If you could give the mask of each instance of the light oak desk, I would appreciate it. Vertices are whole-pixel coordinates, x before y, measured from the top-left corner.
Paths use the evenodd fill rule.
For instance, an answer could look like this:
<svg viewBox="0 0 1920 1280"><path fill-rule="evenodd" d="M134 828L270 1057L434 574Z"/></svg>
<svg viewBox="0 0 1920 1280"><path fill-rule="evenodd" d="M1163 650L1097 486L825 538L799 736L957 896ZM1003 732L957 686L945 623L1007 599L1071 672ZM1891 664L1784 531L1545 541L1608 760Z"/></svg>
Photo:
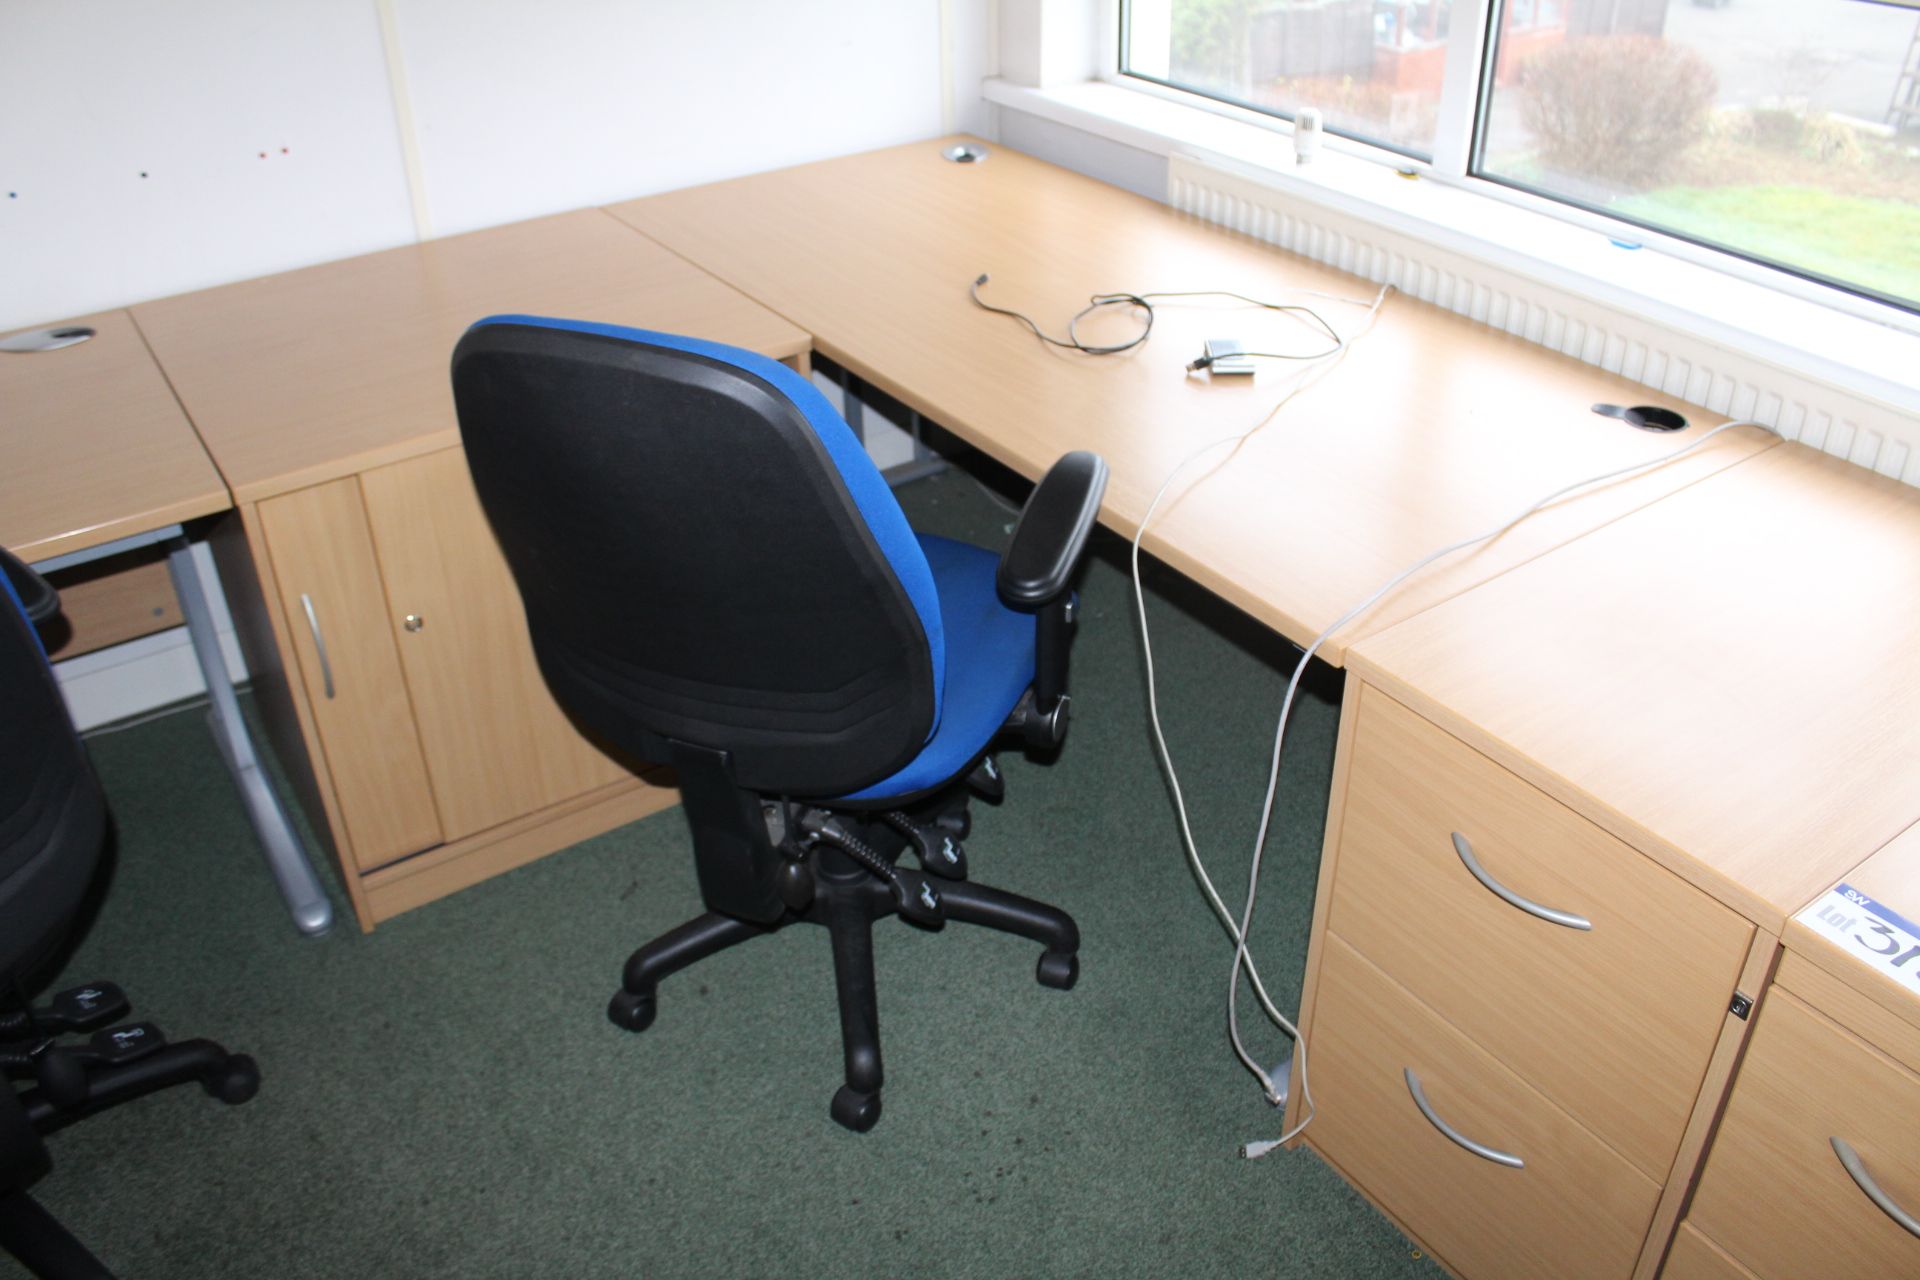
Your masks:
<svg viewBox="0 0 1920 1280"><path fill-rule="evenodd" d="M175 593L209 692L211 728L296 924L304 933L322 933L331 925L331 907L259 764L232 688L203 586L181 524L229 508L227 490L126 312L118 311L71 320L58 328L91 328L92 338L41 352L0 352L0 428L5 434L5 465L0 470L0 544L45 572L151 545L164 548Z"/></svg>
<svg viewBox="0 0 1920 1280"><path fill-rule="evenodd" d="M77 318L58 328L92 328L96 336L74 345L33 353L0 353L0 426L5 430L6 460L0 471L0 543L27 562L39 562L228 509L226 489L125 310Z"/></svg>
<svg viewBox="0 0 1920 1280"><path fill-rule="evenodd" d="M1327 340L1297 322L1220 299L1162 300L1150 341L1123 356L1093 357L1046 347L1016 321L975 308L967 288L982 271L993 276L982 295L1057 334L1095 292L1215 289L1313 305L1350 332L1365 309L1301 296L1303 289L1371 299L1372 286L1003 147L971 166L942 159L945 139L852 156L610 206L616 215L809 331L817 350L1032 479L1068 449L1097 450L1113 468L1100 518L1131 536L1165 475L1199 445L1249 428L1272 407L1288 367L1263 360L1255 377L1216 382L1182 373L1208 337L1238 336L1250 350L1322 351ZM1182 573L1301 644L1390 576L1429 550L1497 523L1555 486L1669 451L1699 432L1654 436L1589 412L1595 402L1663 405L1710 426L1706 412L1408 298L1394 296L1340 367L1301 396L1184 499L1156 514L1144 545ZM1770 445L1772 436L1736 431L1657 472L1568 502L1414 583L1335 636L1321 656L1339 666L1346 644ZM1138 326L1116 315L1082 332L1108 342Z"/></svg>
<svg viewBox="0 0 1920 1280"><path fill-rule="evenodd" d="M633 774L581 737L552 702L532 658L517 593L472 491L457 433L448 370L453 346L469 324L493 312L533 313L659 329L733 343L805 367L809 348L805 333L594 209L453 237L140 305L132 312L231 492L237 514L214 539L271 733L312 812L322 815L362 927L674 802L672 788Z"/></svg>

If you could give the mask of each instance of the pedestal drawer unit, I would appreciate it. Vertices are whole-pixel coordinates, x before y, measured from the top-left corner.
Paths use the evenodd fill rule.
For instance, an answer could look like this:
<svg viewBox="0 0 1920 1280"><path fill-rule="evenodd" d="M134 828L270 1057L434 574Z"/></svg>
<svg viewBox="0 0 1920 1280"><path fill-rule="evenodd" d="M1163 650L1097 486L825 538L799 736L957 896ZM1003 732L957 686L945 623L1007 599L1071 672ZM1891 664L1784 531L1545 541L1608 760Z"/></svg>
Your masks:
<svg viewBox="0 0 1920 1280"><path fill-rule="evenodd" d="M1767 996L1688 1214L1688 1224L1764 1280L1799 1280L1803 1277L1920 1277L1920 1076L1913 1061L1900 1061L1811 1006L1786 986L1784 978Z"/></svg>
<svg viewBox="0 0 1920 1280"><path fill-rule="evenodd" d="M1372 685L1350 679L1341 732L1341 762L1322 873L1306 1027L1317 1113L1306 1139L1450 1266L1465 1276L1633 1276L1714 1058L1755 932L1748 921ZM1510 1168L1445 1137L1438 1122L1525 1165Z"/></svg>
<svg viewBox="0 0 1920 1280"><path fill-rule="evenodd" d="M1899 1084L1920 1067L1920 963L1877 978L1857 958L1820 957L1802 914L1838 884L1920 920L1920 578L1920 491L1792 443L1778 445L1353 643L1301 1016L1315 1100L1339 1094L1315 1042L1321 1028L1353 1021L1326 959L1344 944L1660 1187L1638 1257L1612 1274L1653 1280L1663 1265L1685 1277L1920 1275L1920 1256L1876 1253L1880 1266L1862 1267L1848 1249L1906 1247L1891 1219L1857 1191L1826 1140L1867 1126L1855 1150L1889 1196L1920 1211L1920 1186L1910 1182L1920 1097ZM1402 1213L1391 1159L1356 1149L1330 1103L1303 1135L1394 1216ZM1830 1213L1819 1185L1845 1191L1880 1220L1856 1225L1830 1256L1791 1252L1783 1239L1807 1213ZM1463 1254L1434 1235L1429 1246L1461 1275L1566 1275L1591 1264L1572 1249L1533 1269ZM1802 1115L1819 1115L1820 1133L1779 1128ZM1802 990L1816 963L1836 990ZM1811 1035L1823 1016L1849 1034ZM1432 1096L1443 1117L1466 1109Z"/></svg>
<svg viewBox="0 0 1920 1280"><path fill-rule="evenodd" d="M1655 1179L1665 1180L1745 956L1752 926L1734 913L1371 686L1362 686L1327 926Z"/></svg>

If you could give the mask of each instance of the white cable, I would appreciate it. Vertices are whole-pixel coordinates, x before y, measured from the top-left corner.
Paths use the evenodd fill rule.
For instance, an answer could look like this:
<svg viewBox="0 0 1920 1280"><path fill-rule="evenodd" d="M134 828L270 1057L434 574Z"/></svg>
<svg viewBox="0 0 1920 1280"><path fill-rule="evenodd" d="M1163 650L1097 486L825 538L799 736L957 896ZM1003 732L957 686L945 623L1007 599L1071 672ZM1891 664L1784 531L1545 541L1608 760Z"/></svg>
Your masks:
<svg viewBox="0 0 1920 1280"><path fill-rule="evenodd" d="M1216 890L1197 851L1179 781L1165 739L1158 711L1157 690L1139 563L1141 540L1173 482L1192 464L1223 445L1239 445L1268 424L1289 401L1339 364L1352 344L1369 330L1392 286L1384 285L1371 301L1360 326L1351 337L1343 338L1325 359L1299 372L1295 383L1262 418L1245 431L1210 442L1189 454L1169 473L1153 497L1132 540L1130 562L1146 667L1149 713L1154 743L1172 791L1184 850L1208 902L1236 945L1236 966L1245 963L1256 994L1267 1016L1300 1043L1299 1032L1272 1001L1243 943L1242 932ZM1238 1033L1236 1010L1229 1009L1231 1042L1242 1063L1259 1079L1269 1100L1278 1104L1279 1093L1269 1074L1249 1056ZM1312 1117L1312 1101L1301 1072L1302 1097L1306 1112L1302 1125Z"/></svg>
<svg viewBox="0 0 1920 1280"><path fill-rule="evenodd" d="M1251 861L1247 900L1237 934L1235 958L1229 981L1229 1020L1237 1051L1245 1062L1251 1061L1239 1042L1235 1005L1240 968L1244 962L1250 974L1256 973L1246 946L1257 895L1260 865L1270 825L1286 725L1302 673L1325 641L1419 571L1453 553L1500 536L1540 510L1580 490L1663 466L1693 451L1727 430L1748 425L1774 433L1768 425L1750 420L1730 420L1710 430L1683 447L1656 458L1576 481L1545 495L1499 526L1434 550L1396 574L1330 624L1304 650L1285 692L1276 728L1268 784ZM1300 1046L1300 1086L1308 1112L1294 1128L1271 1142L1248 1143L1242 1150L1248 1158L1257 1158L1297 1136L1312 1118L1310 1094L1306 1085L1306 1051L1297 1031L1289 1023L1284 1027ZM1256 1069L1271 1099L1274 1091L1270 1079Z"/></svg>
<svg viewBox="0 0 1920 1280"><path fill-rule="evenodd" d="M1158 714L1157 692L1139 563L1141 542L1160 503L1175 480L1194 462L1223 445L1238 445L1266 426L1291 399L1334 368L1352 343L1368 331L1391 286L1385 286L1374 299L1360 328L1321 363L1312 367L1259 421L1245 431L1213 441L1190 454L1174 467L1155 494L1132 539L1130 562L1146 667L1149 711L1154 743L1172 790L1184 850L1208 902L1236 944L1229 980L1228 1016L1231 1045L1243 1064L1260 1082L1269 1102L1280 1102L1279 1090L1268 1072L1252 1059L1240 1036L1237 1013L1238 980L1244 968L1265 1014L1294 1040L1299 1056L1298 1084L1304 1109L1300 1122L1276 1139L1249 1142L1240 1149L1244 1158L1260 1158L1295 1138L1312 1121L1314 1110L1307 1078L1307 1048L1296 1026L1277 1009L1264 987L1247 942L1257 897L1260 865L1270 827L1286 727L1298 685L1313 656L1332 635L1416 573L1448 555L1504 533L1543 508L1578 491L1664 465L1696 449L1726 430L1745 425L1772 431L1766 424L1742 420L1725 422L1685 446L1661 457L1579 480L1555 490L1496 527L1435 550L1393 576L1323 630L1303 652L1288 683L1276 727L1268 783L1250 865L1246 905L1236 926L1214 887L1195 845L1181 789Z"/></svg>
<svg viewBox="0 0 1920 1280"><path fill-rule="evenodd" d="M1024 508L1003 498L992 490L982 479L970 472L966 473L983 496L1007 514L1017 517L1021 514Z"/></svg>

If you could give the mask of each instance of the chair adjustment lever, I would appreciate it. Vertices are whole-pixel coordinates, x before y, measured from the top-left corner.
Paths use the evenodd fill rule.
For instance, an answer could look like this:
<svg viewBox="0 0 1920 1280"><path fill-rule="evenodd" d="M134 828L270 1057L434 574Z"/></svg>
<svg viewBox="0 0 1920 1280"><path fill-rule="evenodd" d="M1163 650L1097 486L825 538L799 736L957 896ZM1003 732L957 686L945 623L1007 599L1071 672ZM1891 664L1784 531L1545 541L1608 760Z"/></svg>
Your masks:
<svg viewBox="0 0 1920 1280"><path fill-rule="evenodd" d="M976 794L991 802L998 802L1003 798L1005 790L1004 777L992 755L982 757L980 762L968 775L965 781L967 787Z"/></svg>
<svg viewBox="0 0 1920 1280"><path fill-rule="evenodd" d="M0 1041L28 1039L40 1034L90 1030L105 1025L124 1014L129 1008L128 998L120 987L110 982L94 982L63 991L54 996L47 1006L0 1015Z"/></svg>
<svg viewBox="0 0 1920 1280"><path fill-rule="evenodd" d="M944 913L940 896L931 878L911 869L896 868L892 886L898 910L903 917L923 925L936 926L944 922Z"/></svg>
<svg viewBox="0 0 1920 1280"><path fill-rule="evenodd" d="M799 828L811 839L831 844L889 886L900 915L922 924L939 924L944 918L938 894L929 880L919 872L894 866L851 832L828 811L808 810L800 819Z"/></svg>
<svg viewBox="0 0 1920 1280"><path fill-rule="evenodd" d="M112 982L99 981L62 991L53 998L49 1008L35 1011L33 1016L42 1026L63 1031L92 1030L110 1023L127 1012L130 1003L122 989Z"/></svg>
<svg viewBox="0 0 1920 1280"><path fill-rule="evenodd" d="M881 814L886 823L908 839L923 870L944 879L965 880L967 876L966 854L964 848L952 832L936 825L922 825L913 821L906 813L895 810Z"/></svg>

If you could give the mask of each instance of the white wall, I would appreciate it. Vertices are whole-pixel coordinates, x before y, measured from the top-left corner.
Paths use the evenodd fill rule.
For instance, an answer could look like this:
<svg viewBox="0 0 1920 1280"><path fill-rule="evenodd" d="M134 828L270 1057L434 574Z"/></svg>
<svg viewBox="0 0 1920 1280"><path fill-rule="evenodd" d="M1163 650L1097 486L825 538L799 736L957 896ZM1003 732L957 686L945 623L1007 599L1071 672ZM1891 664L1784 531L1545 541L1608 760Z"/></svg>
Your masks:
<svg viewBox="0 0 1920 1280"><path fill-rule="evenodd" d="M979 132L989 126L977 83L994 71L989 0L576 0L538 5L522 0L120 0L0 0L0 330L38 323L407 242L544 213L931 136L950 123Z"/></svg>
<svg viewBox="0 0 1920 1280"><path fill-rule="evenodd" d="M374 7L331 0L200 0L176 5L100 0L75 5L0 0L0 328L59 319L146 298L392 245L412 234L403 170Z"/></svg>
<svg viewBox="0 0 1920 1280"><path fill-rule="evenodd" d="M832 5L750 0L634 4L629 0L585 0L536 6L514 0L399 0L396 9L409 89L419 130L430 219L436 231L456 231L931 136L941 127L939 6L895 0L840 0Z"/></svg>

